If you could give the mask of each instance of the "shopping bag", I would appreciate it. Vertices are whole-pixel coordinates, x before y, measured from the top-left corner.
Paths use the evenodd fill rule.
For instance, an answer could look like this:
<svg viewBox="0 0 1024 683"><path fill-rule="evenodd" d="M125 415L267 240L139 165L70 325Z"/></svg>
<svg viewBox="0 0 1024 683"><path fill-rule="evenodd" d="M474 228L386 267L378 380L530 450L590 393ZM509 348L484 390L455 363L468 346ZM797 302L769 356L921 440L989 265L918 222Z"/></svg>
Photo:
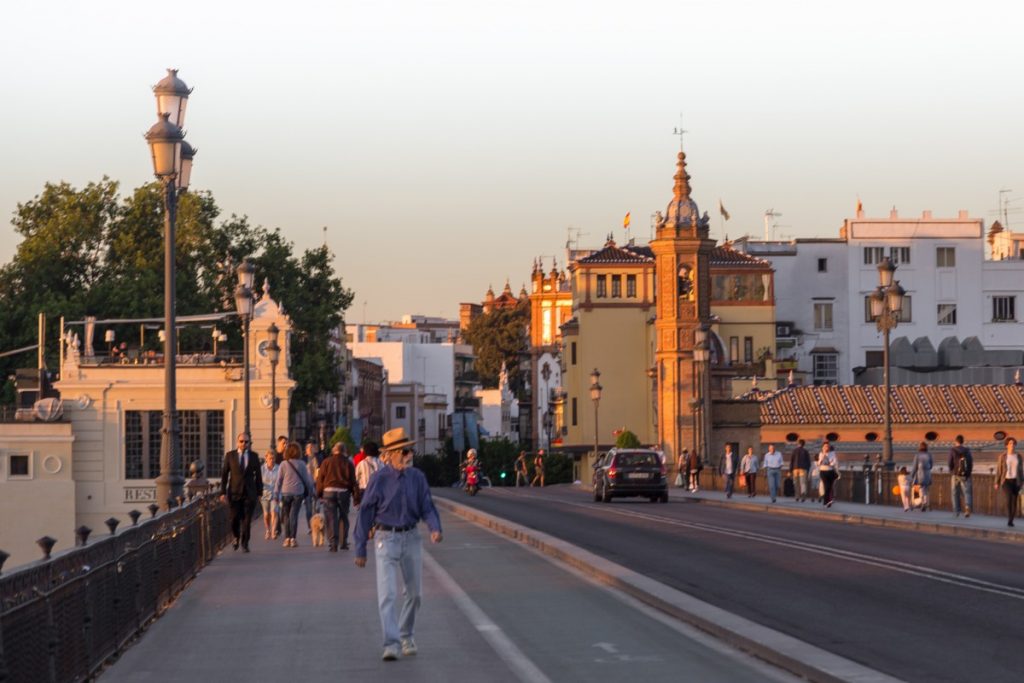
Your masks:
<svg viewBox="0 0 1024 683"><path fill-rule="evenodd" d="M677 473L677 474L675 478L674 485L677 487L682 487L683 485L683 478L681 473Z"/></svg>
<svg viewBox="0 0 1024 683"><path fill-rule="evenodd" d="M743 472L738 475L738 486L741 487L745 487L746 485L746 476Z"/></svg>

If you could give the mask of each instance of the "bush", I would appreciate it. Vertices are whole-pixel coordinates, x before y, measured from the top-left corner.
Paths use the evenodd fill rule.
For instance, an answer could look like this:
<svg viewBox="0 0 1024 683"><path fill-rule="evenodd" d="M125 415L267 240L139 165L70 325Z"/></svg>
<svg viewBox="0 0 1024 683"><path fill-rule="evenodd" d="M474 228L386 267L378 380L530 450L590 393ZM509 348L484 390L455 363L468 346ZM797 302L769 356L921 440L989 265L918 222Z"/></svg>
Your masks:
<svg viewBox="0 0 1024 683"><path fill-rule="evenodd" d="M623 430L618 436L614 447L622 449L630 449L641 448L641 443L637 436L632 432L628 430Z"/></svg>

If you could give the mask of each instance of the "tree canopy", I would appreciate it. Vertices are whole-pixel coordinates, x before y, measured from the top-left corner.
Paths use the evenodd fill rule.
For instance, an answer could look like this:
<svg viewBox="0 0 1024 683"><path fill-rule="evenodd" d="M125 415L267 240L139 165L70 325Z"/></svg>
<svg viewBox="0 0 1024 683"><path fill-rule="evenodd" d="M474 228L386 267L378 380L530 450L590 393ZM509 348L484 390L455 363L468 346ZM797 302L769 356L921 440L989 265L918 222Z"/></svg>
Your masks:
<svg viewBox="0 0 1024 683"><path fill-rule="evenodd" d="M521 301L516 307L507 309L497 309L474 318L463 334L465 340L473 346L476 358L475 367L485 388L494 388L498 386L502 362L504 362L509 376L509 382L512 392L518 394L524 387L524 381L519 368L520 354L528 350L528 339L527 332L530 316L530 306L528 301Z"/></svg>
<svg viewBox="0 0 1024 683"><path fill-rule="evenodd" d="M36 343L36 317L41 311L49 315L48 339L57 338L57 315L76 320L90 314L102 318L162 317L163 313L163 190L158 183L147 184L121 198L118 183L106 177L79 190L66 183L47 183L39 195L17 206L11 223L22 239L11 262L0 267L0 352ZM176 229L176 311L178 315L233 311L234 267L248 257L256 263L258 284L268 277L275 297L292 320L293 377L299 382L291 404L293 412L307 408L320 392L336 390L340 383L337 360L329 340L354 298L333 269L333 256L325 245L298 252L279 230L250 225L246 216L220 219L220 212L210 192L190 192L179 195ZM17 366L27 364L25 356L0 357L0 377L9 377ZM48 353L49 367L56 367L56 344ZM9 386L3 396L12 398Z"/></svg>

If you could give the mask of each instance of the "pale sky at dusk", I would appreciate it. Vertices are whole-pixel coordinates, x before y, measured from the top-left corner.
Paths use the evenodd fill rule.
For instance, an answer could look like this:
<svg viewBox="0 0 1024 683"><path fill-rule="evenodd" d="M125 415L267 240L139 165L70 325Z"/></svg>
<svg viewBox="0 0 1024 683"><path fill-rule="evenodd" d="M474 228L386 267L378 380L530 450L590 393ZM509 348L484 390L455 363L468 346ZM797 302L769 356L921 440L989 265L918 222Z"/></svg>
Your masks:
<svg viewBox="0 0 1024 683"><path fill-rule="evenodd" d="M893 205L909 217L929 208L939 217L964 209L991 224L1001 188L1013 188L1011 207L1024 207L1024 162L1021 9L1010 2L663 2L420 0L159 3L52 0L46 3L9 2L0 15L0 151L0 263L11 260L17 241L8 219L18 203L39 194L45 182L66 180L78 187L108 174L127 192L153 177L143 134L157 118L150 88L173 66L194 90L188 107L187 138L198 150L191 184L212 191L224 214L247 214L254 224L281 228L300 249L322 242L324 226L346 284L357 292L348 320L385 320L410 312L455 317L459 301L479 301L490 283L498 290L508 276L517 292L537 255L563 257L568 225L582 228L581 246L597 246L609 231L621 240L623 214L631 211L635 236L647 240L650 213L663 209L671 195L680 111L695 200L712 216L713 237L761 234L765 209L781 211L779 236L834 236L861 196L867 215L886 216ZM717 209L720 198L733 217L722 229ZM1024 230L1023 212L1010 225Z"/></svg>

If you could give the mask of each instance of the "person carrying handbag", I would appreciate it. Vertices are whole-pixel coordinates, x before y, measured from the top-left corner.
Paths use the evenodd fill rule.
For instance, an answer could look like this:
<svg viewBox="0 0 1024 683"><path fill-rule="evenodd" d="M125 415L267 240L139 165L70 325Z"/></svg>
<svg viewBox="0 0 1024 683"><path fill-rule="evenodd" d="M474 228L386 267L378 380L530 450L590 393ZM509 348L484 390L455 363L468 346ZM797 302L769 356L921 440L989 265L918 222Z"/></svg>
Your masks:
<svg viewBox="0 0 1024 683"><path fill-rule="evenodd" d="M299 513L303 500L315 494L315 484L310 477L308 469L302 461L300 447L295 443L290 443L286 448L274 492L274 498L281 502L282 510L281 514L284 522L284 538L283 547L297 548L296 539Z"/></svg>

